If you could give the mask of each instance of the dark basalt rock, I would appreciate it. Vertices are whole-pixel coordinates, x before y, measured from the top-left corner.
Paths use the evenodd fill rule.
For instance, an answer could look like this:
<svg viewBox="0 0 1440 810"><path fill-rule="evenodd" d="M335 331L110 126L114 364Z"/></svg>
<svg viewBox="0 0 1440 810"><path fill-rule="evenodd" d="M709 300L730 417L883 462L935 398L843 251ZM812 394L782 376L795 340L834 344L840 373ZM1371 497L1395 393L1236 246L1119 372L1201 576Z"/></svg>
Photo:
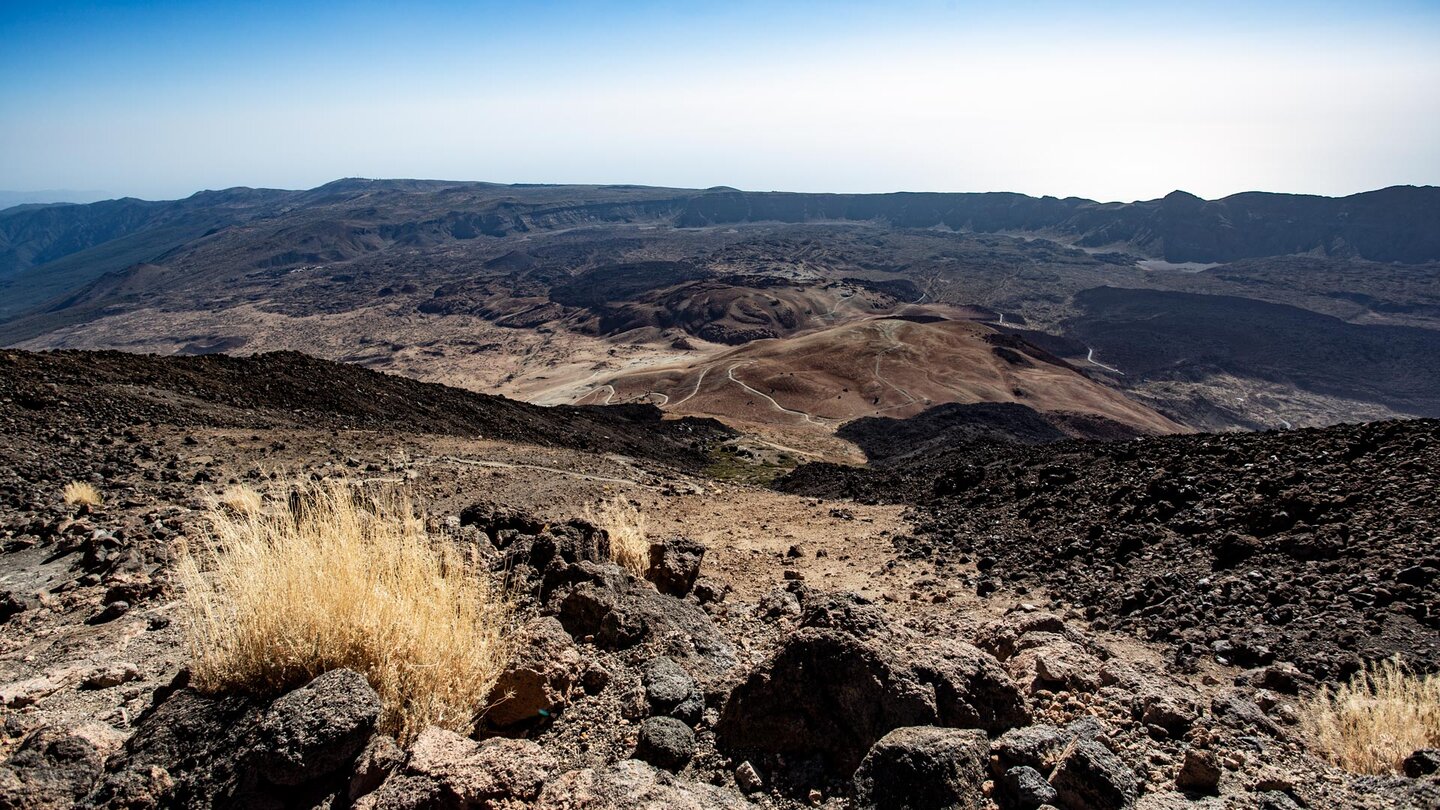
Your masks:
<svg viewBox="0 0 1440 810"><path fill-rule="evenodd" d="M103 772L104 758L92 743L82 737L55 728L43 727L28 735L16 750L0 767L0 808L58 808L74 804L87 795Z"/></svg>
<svg viewBox="0 0 1440 810"><path fill-rule="evenodd" d="M979 726L997 730L1024 717L1023 701L1012 683L1004 694L1005 677L992 658L988 667L979 661L987 656L974 649L953 648L961 659L952 665L945 663L947 653L938 649L928 661L912 662L915 653L888 652L838 630L807 628L793 634L772 657L732 691L716 728L717 745L739 758L819 757L824 771L849 775L877 740L897 727L934 725ZM998 709L988 707L998 697Z"/></svg>
<svg viewBox="0 0 1440 810"><path fill-rule="evenodd" d="M95 807L153 806L170 807L256 807L282 803L280 798L347 792L351 765L371 735L380 710L379 698L359 674L348 670L334 670L266 705L241 696L207 697L185 687L176 691L141 721L126 745L105 764L105 775L86 802Z"/></svg>
<svg viewBox="0 0 1440 810"><path fill-rule="evenodd" d="M986 804L982 784L985 780L989 745L985 734L979 731L930 727L907 727L891 731L873 745L854 775L855 805L866 810L887 810L894 807L915 810L978 810Z"/></svg>
<svg viewBox="0 0 1440 810"><path fill-rule="evenodd" d="M682 769L695 753L695 733L683 722L673 717L657 716L648 718L641 724L635 758L665 769L673 771Z"/></svg>

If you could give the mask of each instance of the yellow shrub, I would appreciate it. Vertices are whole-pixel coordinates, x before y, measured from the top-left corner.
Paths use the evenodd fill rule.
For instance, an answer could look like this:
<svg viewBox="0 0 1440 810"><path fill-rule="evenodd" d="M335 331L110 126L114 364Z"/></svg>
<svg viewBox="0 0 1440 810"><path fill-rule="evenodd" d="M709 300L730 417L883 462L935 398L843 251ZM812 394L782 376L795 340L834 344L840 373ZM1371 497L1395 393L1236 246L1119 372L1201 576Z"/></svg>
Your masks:
<svg viewBox="0 0 1440 810"><path fill-rule="evenodd" d="M650 544L648 540L645 517L632 502L619 498L612 498L603 501L597 506L587 508L586 518L593 524L606 531L609 541L610 556L618 564L642 578L649 567L649 554Z"/></svg>
<svg viewBox="0 0 1440 810"><path fill-rule="evenodd" d="M305 484L283 505L271 511L230 509L217 503L211 512L213 551L179 550L179 577L185 589L193 679L201 690L269 695L292 689L329 670L346 667L363 673L382 699L381 730L407 741L429 724L468 734L508 657L513 607L488 574L448 538L429 536L407 500L398 496L370 497L345 483Z"/></svg>
<svg viewBox="0 0 1440 810"><path fill-rule="evenodd" d="M1324 687L1301 705L1301 721L1305 734L1315 749L1334 764L1353 772L1375 774L1398 773L1402 760L1417 749L1440 746L1440 676L1415 674L1397 661L1391 660L1366 667L1347 683L1335 688Z"/></svg>
<svg viewBox="0 0 1440 810"><path fill-rule="evenodd" d="M261 495L253 489L242 484L229 486L219 497L218 501L219 505L238 514L246 514L259 512L263 506L263 501Z"/></svg>
<svg viewBox="0 0 1440 810"><path fill-rule="evenodd" d="M102 502L102 498L98 490L91 484L78 481L71 481L62 489L62 498L67 505L99 506Z"/></svg>

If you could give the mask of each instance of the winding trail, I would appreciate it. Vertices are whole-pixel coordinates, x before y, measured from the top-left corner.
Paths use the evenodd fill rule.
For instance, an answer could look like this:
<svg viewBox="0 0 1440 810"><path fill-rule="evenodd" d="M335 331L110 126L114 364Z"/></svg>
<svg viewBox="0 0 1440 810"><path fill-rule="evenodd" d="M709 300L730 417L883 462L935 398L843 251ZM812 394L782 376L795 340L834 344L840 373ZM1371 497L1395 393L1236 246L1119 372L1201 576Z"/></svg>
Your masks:
<svg viewBox="0 0 1440 810"><path fill-rule="evenodd" d="M746 390L769 401L777 410L799 416L812 424L823 425L823 423L814 418L811 414L805 412L787 408L776 401L773 397L754 388L734 376L734 370L745 363L736 363L727 369L727 375L730 381L734 382Z"/></svg>
<svg viewBox="0 0 1440 810"><path fill-rule="evenodd" d="M595 475L542 465L471 459L447 455L417 462L417 464L448 463L491 468L512 469L527 469L551 473L576 478L606 483L626 484L653 490L659 490L655 486L631 479Z"/></svg>
<svg viewBox="0 0 1440 810"><path fill-rule="evenodd" d="M894 344L876 355L873 372L875 379L907 399L906 402L875 410L874 413L878 414L915 404L919 400L904 389L898 386L882 375L881 370L881 363L885 355L905 347L894 334L893 330L882 325L878 327Z"/></svg>
<svg viewBox="0 0 1440 810"><path fill-rule="evenodd" d="M1124 372L1095 360L1093 359L1094 349L1087 347L1088 350L1086 360L1091 364L1119 375L1124 376Z"/></svg>
<svg viewBox="0 0 1440 810"><path fill-rule="evenodd" d="M682 399L673 404L677 407L692 398L697 394L706 375L711 367L706 365L701 371L694 388L689 394Z"/></svg>

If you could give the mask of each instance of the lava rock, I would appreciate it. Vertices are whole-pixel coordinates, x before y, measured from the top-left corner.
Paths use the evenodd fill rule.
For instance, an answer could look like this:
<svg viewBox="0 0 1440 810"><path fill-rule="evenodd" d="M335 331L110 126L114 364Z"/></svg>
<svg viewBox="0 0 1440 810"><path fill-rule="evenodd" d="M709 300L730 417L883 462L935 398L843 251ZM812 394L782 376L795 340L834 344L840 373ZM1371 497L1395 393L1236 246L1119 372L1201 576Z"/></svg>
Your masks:
<svg viewBox="0 0 1440 810"><path fill-rule="evenodd" d="M635 758L672 771L681 769L693 757L695 750L695 736L690 727L680 720L672 717L658 716L648 718L641 724Z"/></svg>
<svg viewBox="0 0 1440 810"><path fill-rule="evenodd" d="M1216 794L1223 770L1219 758L1212 752L1192 748L1187 751L1175 781L1176 787L1184 791L1208 794Z"/></svg>
<svg viewBox="0 0 1440 810"><path fill-rule="evenodd" d="M666 654L685 658L716 671L725 671L736 663L733 649L705 612L694 604L661 594L649 587L636 587L636 581L615 565L584 562L568 567L562 576L568 583L557 587L549 603L567 632L577 639L591 638L598 647L611 650L627 649L645 641L657 641Z"/></svg>
<svg viewBox="0 0 1440 810"><path fill-rule="evenodd" d="M543 616L528 623L519 630L515 653L502 672L491 692L497 699L484 716L482 723L488 729L508 729L553 718L568 702L582 673L583 661L580 653L558 619Z"/></svg>
<svg viewBox="0 0 1440 810"><path fill-rule="evenodd" d="M1409 777L1416 778L1440 772L1440 749L1429 748L1415 751L1402 762L1403 772Z"/></svg>
<svg viewBox="0 0 1440 810"><path fill-rule="evenodd" d="M530 740L495 738L479 743L450 731L432 727L424 730L412 746L402 774L412 779L402 781L396 790L387 790L390 779L371 795L376 808L390 807L392 794L439 795L439 807L456 809L493 806L507 800L526 802L534 800L556 771L557 763L541 746ZM417 777L429 780L436 789L422 788L412 780Z"/></svg>
<svg viewBox="0 0 1440 810"><path fill-rule="evenodd" d="M628 759L600 768L588 768L567 772L547 784L534 806L535 810L585 810L589 808L631 808L636 807L673 808L677 810L754 810L755 806L734 792L706 784L680 778L636 759Z"/></svg>
<svg viewBox="0 0 1440 810"><path fill-rule="evenodd" d="M988 740L982 731L929 727L909 727L893 730L877 741L864 758L854 777L855 807L879 810L908 807L912 810L947 810L951 808L981 808L986 800L982 788L988 756Z"/></svg>
<svg viewBox="0 0 1440 810"><path fill-rule="evenodd" d="M1053 803L1057 798L1057 792L1038 770L1028 766L1018 766L1006 770L1001 781L1001 789L1008 802L1017 810L1032 810Z"/></svg>
<svg viewBox="0 0 1440 810"><path fill-rule="evenodd" d="M348 797L352 802L374 791L404 762L405 754L393 738L382 734L377 734L372 737L355 761L347 792Z"/></svg>
<svg viewBox="0 0 1440 810"><path fill-rule="evenodd" d="M703 696L698 693L695 681L685 669L672 658L660 657L647 662L641 673L647 701L652 712L676 717L691 725L699 720L704 708Z"/></svg>
<svg viewBox="0 0 1440 810"><path fill-rule="evenodd" d="M328 775L348 766L365 745L378 721L381 706L379 697L360 673L340 668L321 675L308 684L277 699L260 720L252 747L253 761L269 781L278 785L295 786Z"/></svg>
<svg viewBox="0 0 1440 810"><path fill-rule="evenodd" d="M678 597L689 594L699 575L706 547L697 541L684 537L673 537L650 546L649 566L645 577L652 582L660 593Z"/></svg>
<svg viewBox="0 0 1440 810"><path fill-rule="evenodd" d="M54 727L42 727L27 736L16 751L0 767L0 807L33 809L70 807L87 795L103 772L104 756L95 744L81 736Z"/></svg>
<svg viewBox="0 0 1440 810"><path fill-rule="evenodd" d="M1133 771L1114 754L1097 741L1079 740L1068 747L1068 752L1052 774L1050 781L1057 793L1060 806L1077 810L1118 810L1132 806L1138 797L1139 783Z"/></svg>
<svg viewBox="0 0 1440 810"><path fill-rule="evenodd" d="M1022 698L995 661L969 645L952 642L902 652L874 646L839 630L804 628L792 635L768 661L732 690L716 726L716 740L721 749L742 758L748 755L799 757L820 756L823 769L849 776L876 741L895 728L910 726L969 726L997 732L1026 717Z"/></svg>

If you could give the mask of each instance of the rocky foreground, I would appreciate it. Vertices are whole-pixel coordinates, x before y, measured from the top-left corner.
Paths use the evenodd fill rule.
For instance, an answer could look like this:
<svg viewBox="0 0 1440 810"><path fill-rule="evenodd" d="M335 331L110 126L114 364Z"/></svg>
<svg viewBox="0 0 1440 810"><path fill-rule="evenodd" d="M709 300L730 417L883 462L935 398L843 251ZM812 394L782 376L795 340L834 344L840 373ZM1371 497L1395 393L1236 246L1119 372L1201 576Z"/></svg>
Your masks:
<svg viewBox="0 0 1440 810"><path fill-rule="evenodd" d="M36 380L34 356L23 355L0 376L0 567L0 700L4 701L0 807L43 807L892 808L1430 807L1440 805L1435 753L1418 752L1406 765L1412 776L1354 777L1317 759L1297 731L1301 699L1344 667L1327 654L1310 660L1277 643L1258 661L1199 644L1152 632L1172 600L1128 623L1106 596L1135 564L1168 564L1182 581L1201 565L1220 578L1289 571L1264 564L1290 547L1268 539L1324 535L1314 514L1265 536L1232 568L1178 548L1186 518L1163 486L1082 490L1082 482L1144 481L1133 461L1158 458L1155 441L1003 449L984 465L984 488L961 475L932 475L910 529L870 531L878 511L831 497L791 497L834 533L801 542L733 504L770 504L782 496L723 487L658 458L615 459L525 445L408 431L388 421L349 427L333 413L376 398L360 376L341 399L288 400L272 390L265 407L233 408L216 402L215 387L159 373L93 383L74 360ZM433 728L404 743L375 732L380 701L361 676L340 669L282 696L204 695L190 688L172 581L172 543L204 538L203 500L234 480L262 484L296 475L404 482L441 528L481 549L522 600L518 646L472 738ZM1397 477L1395 484L1371 467L1350 467L1374 483L1349 504L1361 527L1432 525L1415 486L1432 422L1296 433L1283 455L1275 437L1195 437L1166 457L1216 526L1229 526L1232 500L1196 468L1219 463L1195 448L1233 444L1240 464L1264 441L1275 466L1311 470L1310 494L1338 487L1345 476L1320 477L1298 451L1307 436L1326 453L1356 441ZM708 515L707 542L663 534L642 577L610 562L607 534L577 517L583 500L605 490L633 494L657 514ZM1072 553L1056 541L1066 508L1100 516L1102 508L1123 511L1106 513L1124 537L1157 537L1116 563L1108 532ZM1327 560L1375 572L1377 584L1396 566L1376 542ZM94 509L62 504L60 486L75 479L95 482L107 499ZM1230 586L1230 610L1270 611L1272 588ZM1431 614L1391 608L1424 651ZM1065 482L1030 469L1043 455L1083 474ZM990 487L1016 499L1013 516L979 499ZM1429 582L1415 586L1386 605L1426 604ZM747 535L730 538L712 529L728 521ZM1106 463L1082 464L1088 453L1117 454ZM672 451L682 461L702 446L682 444ZM919 475L896 483L922 492Z"/></svg>

